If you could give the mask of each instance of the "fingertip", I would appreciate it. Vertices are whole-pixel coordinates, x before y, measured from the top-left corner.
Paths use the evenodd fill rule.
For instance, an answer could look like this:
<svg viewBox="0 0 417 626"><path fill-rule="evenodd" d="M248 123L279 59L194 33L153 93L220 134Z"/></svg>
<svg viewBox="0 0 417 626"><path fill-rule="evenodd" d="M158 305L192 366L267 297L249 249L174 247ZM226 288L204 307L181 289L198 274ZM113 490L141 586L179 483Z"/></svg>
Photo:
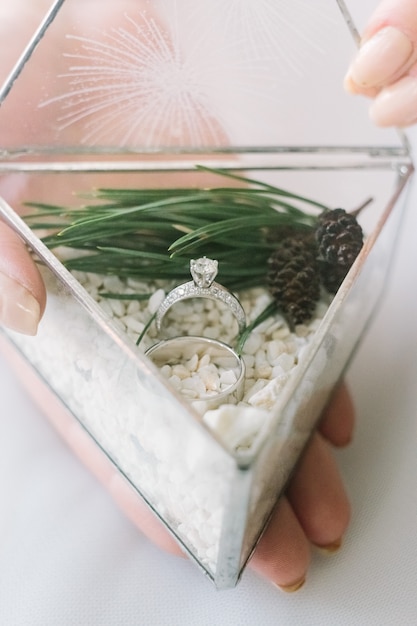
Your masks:
<svg viewBox="0 0 417 626"><path fill-rule="evenodd" d="M342 383L335 390L324 412L319 425L319 430L322 436L326 439L333 445L337 447L346 447L351 441L353 436L355 417L355 410L351 395L346 385Z"/></svg>
<svg viewBox="0 0 417 626"><path fill-rule="evenodd" d="M358 87L353 80L350 71L350 69L347 74L345 76L343 82L343 86L346 92L350 93L351 94L356 95L361 92L360 91Z"/></svg>
<svg viewBox="0 0 417 626"><path fill-rule="evenodd" d="M299 466L292 479L287 492L289 500L306 536L314 545L324 547L338 544L345 533L350 521L351 513L351 507L339 473L328 443L317 433L313 437L302 458Z"/></svg>
<svg viewBox="0 0 417 626"><path fill-rule="evenodd" d="M377 125L383 127L393 126L404 127L410 126L416 123L417 119L417 77L413 76L405 76L394 84L383 89L370 107L370 119Z"/></svg>
<svg viewBox="0 0 417 626"><path fill-rule="evenodd" d="M359 86L354 80L351 74L351 70L349 70L344 78L343 83L344 90L348 93L352 95L361 95L370 98L376 97L379 92L379 89L375 87L367 87L367 88Z"/></svg>
<svg viewBox="0 0 417 626"><path fill-rule="evenodd" d="M265 578L269 579L274 585L287 592L296 591L304 584L311 557L310 545L299 522L292 509L286 497L282 497L279 502L267 527L255 551L250 563L251 568Z"/></svg>
<svg viewBox="0 0 417 626"><path fill-rule="evenodd" d="M286 593L294 593L298 591L303 587L307 579L303 576L302 578L296 581L291 584L281 585L275 585L277 588Z"/></svg>
<svg viewBox="0 0 417 626"><path fill-rule="evenodd" d="M0 323L8 328L24 334L35 335L46 305L46 290L39 270L31 257L22 240L9 228L2 221L0 223Z"/></svg>

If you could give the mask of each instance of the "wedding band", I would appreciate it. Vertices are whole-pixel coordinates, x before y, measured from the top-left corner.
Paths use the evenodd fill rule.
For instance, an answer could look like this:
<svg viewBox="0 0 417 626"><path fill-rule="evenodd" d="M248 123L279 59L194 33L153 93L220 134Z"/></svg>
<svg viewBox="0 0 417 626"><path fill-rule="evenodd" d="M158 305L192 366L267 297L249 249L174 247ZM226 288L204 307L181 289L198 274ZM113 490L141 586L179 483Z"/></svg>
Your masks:
<svg viewBox="0 0 417 626"><path fill-rule="evenodd" d="M244 390L245 366L241 357L229 346L221 341L202 337L182 336L163 340L149 348L145 353L164 374L164 366L169 366L168 371L175 376L177 366L181 369L182 381L178 391L186 396L193 388L200 389L204 386L205 390L189 398L193 403L204 403L204 410L216 408L223 404L237 403L242 399ZM184 383L185 379L192 382L194 378L194 382Z"/></svg>
<svg viewBox="0 0 417 626"><path fill-rule="evenodd" d="M155 318L155 323L158 333L161 328L163 318L171 307L178 302L186 299L195 298L207 298L222 302L227 305L234 315L237 321L240 333L246 328L246 316L242 306L237 298L227 289L214 281L218 271L218 261L203 257L198 259L192 259L190 262L190 272L193 280L182 284L176 287L170 291L162 302L157 310Z"/></svg>

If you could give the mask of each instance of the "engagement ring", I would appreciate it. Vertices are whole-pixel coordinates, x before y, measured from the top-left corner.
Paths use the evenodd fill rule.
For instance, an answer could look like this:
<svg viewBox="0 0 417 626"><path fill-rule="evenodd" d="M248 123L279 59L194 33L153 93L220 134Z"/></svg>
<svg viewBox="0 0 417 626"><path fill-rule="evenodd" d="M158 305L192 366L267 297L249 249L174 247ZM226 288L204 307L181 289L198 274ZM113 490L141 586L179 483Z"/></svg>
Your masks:
<svg viewBox="0 0 417 626"><path fill-rule="evenodd" d="M192 298L207 298L222 302L227 305L234 315L237 321L240 333L246 328L246 318L245 313L238 299L227 289L213 280L217 277L218 267L218 261L203 257L196 260L192 259L190 262L190 272L193 280L180 285L169 292L157 310L155 320L156 328L158 332L161 330L162 320L170 308L179 301Z"/></svg>

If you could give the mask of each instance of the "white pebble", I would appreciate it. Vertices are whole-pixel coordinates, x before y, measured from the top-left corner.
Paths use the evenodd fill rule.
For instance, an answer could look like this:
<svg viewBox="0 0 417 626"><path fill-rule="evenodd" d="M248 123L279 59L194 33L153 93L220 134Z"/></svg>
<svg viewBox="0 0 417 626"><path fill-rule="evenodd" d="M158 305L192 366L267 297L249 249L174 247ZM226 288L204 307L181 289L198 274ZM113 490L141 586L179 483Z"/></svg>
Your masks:
<svg viewBox="0 0 417 626"><path fill-rule="evenodd" d="M268 414L265 411L256 409L252 407L238 407L235 405L224 405L213 411L208 411L204 417L204 421L216 432L220 435L225 442L230 448L235 450L241 447L246 447L254 441L262 426L268 418Z"/></svg>
<svg viewBox="0 0 417 626"><path fill-rule="evenodd" d="M294 340L296 339L290 338L292 339L288 339L285 343L286 347L286 352L290 354L294 354L297 352L298 346L296 341Z"/></svg>
<svg viewBox="0 0 417 626"><path fill-rule="evenodd" d="M114 299L110 299L109 302L113 312L114 312L114 315L120 318L122 318L125 314L125 307L122 301Z"/></svg>
<svg viewBox="0 0 417 626"><path fill-rule="evenodd" d="M149 287L147 283L139 279L131 277L128 277L126 282L128 286L132 288L135 292L140 293L147 293L149 289Z"/></svg>
<svg viewBox="0 0 417 626"><path fill-rule="evenodd" d="M271 335L277 330L283 327L285 323L283 319L284 318L279 318L276 320L269 326L268 331Z"/></svg>
<svg viewBox="0 0 417 626"><path fill-rule="evenodd" d="M263 378L267 379L271 377L272 369L271 365L265 361L266 362L261 362L255 369L255 377Z"/></svg>
<svg viewBox="0 0 417 626"><path fill-rule="evenodd" d="M220 317L219 312L217 308L213 308L207 315L207 319L211 324L215 324L215 325L219 323Z"/></svg>
<svg viewBox="0 0 417 626"><path fill-rule="evenodd" d="M131 316L136 314L139 313L140 309L140 305L139 301L135 300L133 300L128 303L127 308L127 314Z"/></svg>
<svg viewBox="0 0 417 626"><path fill-rule="evenodd" d="M226 355L224 356L216 356L215 361L215 365L219 368L228 369L232 369L236 367L236 360L234 356L230 355Z"/></svg>
<svg viewBox="0 0 417 626"><path fill-rule="evenodd" d="M309 328L304 324L297 324L295 328L295 332L298 337L306 337L309 333Z"/></svg>
<svg viewBox="0 0 417 626"><path fill-rule="evenodd" d="M271 375L271 379L276 378L278 378L284 375L286 376L284 370L281 365L275 365L272 369Z"/></svg>
<svg viewBox="0 0 417 626"><path fill-rule="evenodd" d="M246 397L249 392L253 387L255 383L254 377L249 379L247 377L244 384L244 396Z"/></svg>
<svg viewBox="0 0 417 626"><path fill-rule="evenodd" d="M252 355L247 354L243 354L242 357L245 364L246 368L253 368L255 364L255 357Z"/></svg>
<svg viewBox="0 0 417 626"><path fill-rule="evenodd" d="M209 327L211 326L207 327L203 330L203 336L210 339L217 339L219 338L219 334L220 330L217 326Z"/></svg>
<svg viewBox="0 0 417 626"><path fill-rule="evenodd" d="M185 364L187 368L190 372L195 372L197 369L199 361L198 356L197 354L194 354Z"/></svg>
<svg viewBox="0 0 417 626"><path fill-rule="evenodd" d="M285 343L281 340L276 339L266 343L266 352L269 363L273 364L278 357L285 351Z"/></svg>
<svg viewBox="0 0 417 626"><path fill-rule="evenodd" d="M235 384L237 380L236 373L232 370L224 370L220 375L220 384L223 385L230 386Z"/></svg>
<svg viewBox="0 0 417 626"><path fill-rule="evenodd" d="M198 299L193 302L193 309L197 315L198 314L200 317L203 312L204 312L204 308L205 302L204 304L204 299Z"/></svg>
<svg viewBox="0 0 417 626"><path fill-rule="evenodd" d="M244 400L246 403L250 403L252 396L254 395L264 388L269 381L267 381L263 379L256 379L254 383L250 388L249 393L248 393L244 396Z"/></svg>
<svg viewBox="0 0 417 626"><path fill-rule="evenodd" d="M170 375L169 381L176 389L180 389L181 387L181 380L178 376L174 375L172 375L171 377Z"/></svg>
<svg viewBox="0 0 417 626"><path fill-rule="evenodd" d="M198 365L198 369L210 364L210 355L206 353L201 357L199 362Z"/></svg>
<svg viewBox="0 0 417 626"><path fill-rule="evenodd" d="M292 355L284 353L279 357L278 358L275 363L276 366L280 366L285 371L283 372L288 372L293 368L295 364L295 360L294 355Z"/></svg>
<svg viewBox="0 0 417 626"><path fill-rule="evenodd" d="M111 317L113 317L113 311L108 300L106 299L107 300L102 300L100 303L101 308Z"/></svg>
<svg viewBox="0 0 417 626"><path fill-rule="evenodd" d="M89 285L98 289L102 286L103 282L103 280L102 276L96 274L90 273L89 273L85 276L84 280L88 280ZM80 280L80 282L84 282L79 276L78 280Z"/></svg>
<svg viewBox="0 0 417 626"><path fill-rule="evenodd" d="M170 377L172 374L172 369L170 365L167 364L162 366L160 372L161 370L162 375L166 377L166 378L170 378Z"/></svg>
<svg viewBox="0 0 417 626"><path fill-rule="evenodd" d="M266 363L267 363L266 353L263 347L259 348L255 355L255 368L256 368Z"/></svg>
<svg viewBox="0 0 417 626"><path fill-rule="evenodd" d="M244 354L254 355L258 351L262 344L263 340L261 334L256 332L252 332L249 336L244 345Z"/></svg>
<svg viewBox="0 0 417 626"><path fill-rule="evenodd" d="M246 367L246 378L249 379L254 379L255 377L255 370L254 368L250 368Z"/></svg>
<svg viewBox="0 0 417 626"><path fill-rule="evenodd" d="M122 292L125 287L125 286L121 279L116 276L106 276L103 281L103 288L107 291L111 293L117 293Z"/></svg>
<svg viewBox="0 0 417 626"><path fill-rule="evenodd" d="M165 296L165 293L163 289L157 289L152 295L149 299L148 302L147 306L148 310L151 314L154 314L157 310L162 302Z"/></svg>
<svg viewBox="0 0 417 626"><path fill-rule="evenodd" d="M188 369L181 363L179 363L172 366L172 373L173 375L178 377L180 380L184 380L188 378L190 373Z"/></svg>
<svg viewBox="0 0 417 626"><path fill-rule="evenodd" d="M202 336L204 327L200 320L199 322L189 325L187 324L186 329L187 327L187 334L194 336Z"/></svg>
<svg viewBox="0 0 417 626"><path fill-rule="evenodd" d="M126 325L127 328L133 332L140 334L144 329L145 325L140 321L133 317L134 316L127 315L122 318L122 320Z"/></svg>
<svg viewBox="0 0 417 626"><path fill-rule="evenodd" d="M219 389L220 384L219 375L216 367L212 364L206 366L200 367L198 371L199 376L203 382L207 391L215 391Z"/></svg>
<svg viewBox="0 0 417 626"><path fill-rule="evenodd" d="M281 379L273 379L266 384L263 388L258 390L256 393L252 393L248 401L252 405L270 411L279 397L279 392L282 387L282 383Z"/></svg>
<svg viewBox="0 0 417 626"><path fill-rule="evenodd" d="M193 376L182 381L182 389L186 389L195 392L195 397L200 397L206 394L206 388L203 382L199 376Z"/></svg>
<svg viewBox="0 0 417 626"><path fill-rule="evenodd" d="M273 332L272 337L274 339L285 339L291 335L290 331L287 325L284 325Z"/></svg>
<svg viewBox="0 0 417 626"><path fill-rule="evenodd" d="M187 388L182 385L180 389L181 394L187 397L187 398L194 399L198 397L198 395L195 389L191 389Z"/></svg>

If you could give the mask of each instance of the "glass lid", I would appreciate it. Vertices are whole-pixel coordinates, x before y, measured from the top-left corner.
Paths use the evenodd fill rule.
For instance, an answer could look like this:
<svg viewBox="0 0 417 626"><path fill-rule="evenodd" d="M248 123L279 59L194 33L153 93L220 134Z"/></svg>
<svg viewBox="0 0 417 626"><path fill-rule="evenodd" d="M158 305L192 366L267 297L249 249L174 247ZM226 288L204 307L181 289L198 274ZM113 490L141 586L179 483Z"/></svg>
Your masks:
<svg viewBox="0 0 417 626"><path fill-rule="evenodd" d="M3 51L0 72L3 85L0 89L0 160L3 169L28 163L65 161L111 160L152 153L232 153L273 155L341 151L378 159L407 153L400 135L394 131L377 129L369 122L366 100L345 94L342 79L355 48L355 33L345 4L334 0L143 0L37 0L28 4L21 0L1 9L3 17L0 27Z"/></svg>

